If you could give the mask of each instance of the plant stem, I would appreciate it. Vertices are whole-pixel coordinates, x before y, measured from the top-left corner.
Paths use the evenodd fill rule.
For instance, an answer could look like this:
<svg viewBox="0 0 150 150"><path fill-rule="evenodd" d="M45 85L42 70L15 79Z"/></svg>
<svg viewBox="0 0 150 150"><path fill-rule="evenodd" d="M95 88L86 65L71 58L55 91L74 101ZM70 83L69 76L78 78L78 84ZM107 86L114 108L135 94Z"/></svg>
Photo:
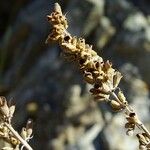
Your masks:
<svg viewBox="0 0 150 150"><path fill-rule="evenodd" d="M5 123L5 125L14 135L27 149L28 150L33 150L31 146L19 135L17 131L15 131L13 127L9 124L5 122L4 125Z"/></svg>

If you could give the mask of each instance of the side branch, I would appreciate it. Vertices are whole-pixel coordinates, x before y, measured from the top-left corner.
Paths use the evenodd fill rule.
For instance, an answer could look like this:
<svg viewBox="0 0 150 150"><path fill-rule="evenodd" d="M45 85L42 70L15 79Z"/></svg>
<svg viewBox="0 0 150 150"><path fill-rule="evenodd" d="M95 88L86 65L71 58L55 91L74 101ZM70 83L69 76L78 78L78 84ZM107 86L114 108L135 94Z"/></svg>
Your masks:
<svg viewBox="0 0 150 150"><path fill-rule="evenodd" d="M9 124L8 123L4 123L4 124L13 134L22 144L23 146L27 148L27 150L33 150L29 144L19 135L17 131L15 131L13 127Z"/></svg>

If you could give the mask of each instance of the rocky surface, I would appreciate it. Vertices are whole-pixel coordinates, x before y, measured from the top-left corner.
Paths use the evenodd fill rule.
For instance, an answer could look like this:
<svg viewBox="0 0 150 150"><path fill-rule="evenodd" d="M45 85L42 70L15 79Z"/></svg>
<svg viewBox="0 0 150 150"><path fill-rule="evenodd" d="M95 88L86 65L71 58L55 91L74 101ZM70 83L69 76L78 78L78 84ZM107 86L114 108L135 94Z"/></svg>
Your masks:
<svg viewBox="0 0 150 150"><path fill-rule="evenodd" d="M18 107L14 122L14 125L20 129L23 123L30 117L34 119L34 137L30 144L37 150L45 149L46 150L101 150L132 150L137 149L138 143L136 137L129 137L125 135L125 130L124 126L125 120L122 113L114 113L106 104L96 104L93 100L88 91L90 87L83 80L75 65L64 61L61 55L61 49L55 45L45 45L45 40L49 32L50 28L46 20L46 14L52 11L54 0L42 0L26 1L22 0L18 2L17 0L8 2L2 0L0 7L1 18L0 21L0 82L0 94L15 100ZM124 77L120 85L125 92L128 100L136 110L141 119L147 126L150 130L150 121L149 114L150 102L149 98L150 76L150 14L148 5L150 1L146 0L91 0L59 1L69 21L69 31L74 35L85 37L87 42L94 45L94 49L106 60L108 59L113 62L114 66L121 71Z"/></svg>

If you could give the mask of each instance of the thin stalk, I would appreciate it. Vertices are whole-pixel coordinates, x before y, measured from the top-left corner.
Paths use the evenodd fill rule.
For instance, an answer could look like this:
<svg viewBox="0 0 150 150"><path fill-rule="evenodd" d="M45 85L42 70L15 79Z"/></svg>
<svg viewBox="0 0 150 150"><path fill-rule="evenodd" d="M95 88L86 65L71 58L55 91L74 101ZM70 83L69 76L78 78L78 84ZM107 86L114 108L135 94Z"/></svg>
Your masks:
<svg viewBox="0 0 150 150"><path fill-rule="evenodd" d="M33 150L31 146L19 135L17 131L15 131L13 127L9 124L5 122L4 125L5 123L5 125L14 135L27 149L28 150Z"/></svg>

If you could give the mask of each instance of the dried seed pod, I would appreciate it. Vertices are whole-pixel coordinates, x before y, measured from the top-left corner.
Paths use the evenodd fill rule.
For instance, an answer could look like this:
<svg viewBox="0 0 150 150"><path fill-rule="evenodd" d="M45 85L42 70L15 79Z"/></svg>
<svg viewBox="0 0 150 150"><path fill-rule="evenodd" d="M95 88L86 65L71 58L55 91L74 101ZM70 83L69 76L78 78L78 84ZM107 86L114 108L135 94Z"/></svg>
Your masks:
<svg viewBox="0 0 150 150"><path fill-rule="evenodd" d="M113 86L115 90L116 86L117 88L120 82L122 77L121 73L117 71L115 75L113 77Z"/></svg>
<svg viewBox="0 0 150 150"><path fill-rule="evenodd" d="M126 103L127 101L126 102L126 98L121 90L120 92L119 90L118 95L118 97L121 102Z"/></svg>
<svg viewBox="0 0 150 150"><path fill-rule="evenodd" d="M96 83L94 86L94 90L95 89L99 90L96 92L100 92L98 93L109 95L110 93L102 87L100 87L102 86Z"/></svg>
<svg viewBox="0 0 150 150"><path fill-rule="evenodd" d="M122 110L122 106L116 101L115 100L111 100L110 104L114 111L118 111Z"/></svg>
<svg viewBox="0 0 150 150"><path fill-rule="evenodd" d="M139 120L137 115L134 113L130 113L126 118L129 123L137 124L135 123L140 124L141 124L140 120Z"/></svg>
<svg viewBox="0 0 150 150"><path fill-rule="evenodd" d="M103 82L102 84L102 88L105 92L106 90L108 94L112 89L111 90L111 85L106 82Z"/></svg>

